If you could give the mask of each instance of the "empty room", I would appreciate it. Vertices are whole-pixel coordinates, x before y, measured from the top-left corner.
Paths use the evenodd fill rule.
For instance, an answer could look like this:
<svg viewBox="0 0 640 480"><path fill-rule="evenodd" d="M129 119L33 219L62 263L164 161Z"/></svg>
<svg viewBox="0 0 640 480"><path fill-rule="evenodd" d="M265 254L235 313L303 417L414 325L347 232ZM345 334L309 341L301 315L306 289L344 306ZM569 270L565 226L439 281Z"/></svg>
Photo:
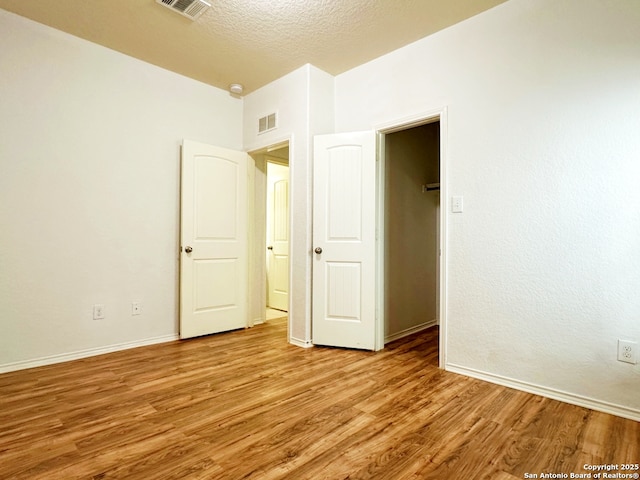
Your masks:
<svg viewBox="0 0 640 480"><path fill-rule="evenodd" d="M640 457L640 191L640 2L633 0L453 0L449 1L145 0L0 0L0 345L0 478L15 479L409 479L638 478Z"/></svg>

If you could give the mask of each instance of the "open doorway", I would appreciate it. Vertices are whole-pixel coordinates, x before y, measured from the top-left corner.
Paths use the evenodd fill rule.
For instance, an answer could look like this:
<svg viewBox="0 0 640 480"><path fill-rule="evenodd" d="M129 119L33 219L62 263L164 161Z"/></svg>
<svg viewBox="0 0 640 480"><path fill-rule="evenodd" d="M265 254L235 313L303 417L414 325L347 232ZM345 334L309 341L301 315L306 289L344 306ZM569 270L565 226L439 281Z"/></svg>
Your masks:
<svg viewBox="0 0 640 480"><path fill-rule="evenodd" d="M288 317L290 294L290 268L289 263L290 247L289 243L290 227L289 142L287 141L249 153L255 165L251 182L252 199L251 224L252 236L250 258L252 283L251 312L251 325Z"/></svg>
<svg viewBox="0 0 640 480"><path fill-rule="evenodd" d="M265 154L267 183L266 194L266 290L267 319L281 317L287 314L289 302L289 239L289 183L288 146Z"/></svg>
<svg viewBox="0 0 640 480"><path fill-rule="evenodd" d="M381 167L381 180L378 188L382 190L380 206L383 219L380 223L383 231L382 254L383 258L382 281L383 287L380 291L383 298L384 344L436 326L440 321L441 275L440 255L441 249L441 229L440 186L441 144L440 118L434 118L419 124L408 125L383 132L381 145L383 161Z"/></svg>

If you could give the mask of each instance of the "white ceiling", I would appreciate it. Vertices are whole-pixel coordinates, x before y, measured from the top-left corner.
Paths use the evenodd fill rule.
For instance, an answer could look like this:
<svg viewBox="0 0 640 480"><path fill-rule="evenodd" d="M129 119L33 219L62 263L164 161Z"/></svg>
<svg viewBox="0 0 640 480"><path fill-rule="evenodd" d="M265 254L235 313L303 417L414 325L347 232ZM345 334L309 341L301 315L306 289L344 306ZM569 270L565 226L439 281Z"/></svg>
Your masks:
<svg viewBox="0 0 640 480"><path fill-rule="evenodd" d="M308 63L336 75L486 10L507 0L209 0L214 5L194 22L151 0L0 0L1 8L164 68L224 89L232 83L244 84L246 94Z"/></svg>

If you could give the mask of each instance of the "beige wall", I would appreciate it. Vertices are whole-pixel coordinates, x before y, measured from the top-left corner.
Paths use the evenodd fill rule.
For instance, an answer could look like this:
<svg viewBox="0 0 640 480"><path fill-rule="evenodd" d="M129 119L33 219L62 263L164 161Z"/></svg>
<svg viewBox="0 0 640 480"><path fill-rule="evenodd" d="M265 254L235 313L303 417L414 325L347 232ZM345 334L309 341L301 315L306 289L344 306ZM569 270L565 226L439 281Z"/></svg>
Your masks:
<svg viewBox="0 0 640 480"><path fill-rule="evenodd" d="M422 325L432 323L437 317L437 244L439 191L422 192L422 184L439 182L439 122L426 125L386 135L385 146L385 339L393 339Z"/></svg>
<svg viewBox="0 0 640 480"><path fill-rule="evenodd" d="M0 10L0 29L4 41L0 58L0 246L0 371L12 370L176 338L178 332L177 315L180 144L184 138L235 149L242 149L242 101L220 90ZM93 320L92 304L103 304L106 319ZM131 316L131 302L142 303L142 315Z"/></svg>
<svg viewBox="0 0 640 480"><path fill-rule="evenodd" d="M640 420L639 366L616 361L618 339L640 340L640 249L640 191L637 180L640 175L640 97L637 84L640 77L640 2L625 0L510 0L488 11L336 77L336 132L350 131L391 124L431 111L446 109L445 185L448 196L464 196L464 213L445 213L446 293L443 351L446 369Z"/></svg>

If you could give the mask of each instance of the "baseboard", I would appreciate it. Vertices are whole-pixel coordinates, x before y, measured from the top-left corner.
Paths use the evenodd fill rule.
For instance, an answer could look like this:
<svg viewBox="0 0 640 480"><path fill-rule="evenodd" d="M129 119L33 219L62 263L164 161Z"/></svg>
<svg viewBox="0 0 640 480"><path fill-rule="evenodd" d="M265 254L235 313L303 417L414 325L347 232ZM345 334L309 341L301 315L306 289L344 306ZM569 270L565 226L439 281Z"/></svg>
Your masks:
<svg viewBox="0 0 640 480"><path fill-rule="evenodd" d="M636 421L640 421L640 410L619 405L554 389L493 374L449 363L445 364L445 370L522 391L538 395L582 407L629 419Z"/></svg>
<svg viewBox="0 0 640 480"><path fill-rule="evenodd" d="M288 342L296 346L304 348L309 348L313 347L313 344L309 341L298 339L294 337L290 337Z"/></svg>
<svg viewBox="0 0 640 480"><path fill-rule="evenodd" d="M180 337L176 334L171 334L152 338L100 347L68 353L55 355L0 365L0 373L3 373L65 362L94 356L128 349L173 341Z"/></svg>
<svg viewBox="0 0 640 480"><path fill-rule="evenodd" d="M388 343L421 331L426 329L438 325L438 319L434 319L429 321L402 331L396 333L385 337L384 344Z"/></svg>

